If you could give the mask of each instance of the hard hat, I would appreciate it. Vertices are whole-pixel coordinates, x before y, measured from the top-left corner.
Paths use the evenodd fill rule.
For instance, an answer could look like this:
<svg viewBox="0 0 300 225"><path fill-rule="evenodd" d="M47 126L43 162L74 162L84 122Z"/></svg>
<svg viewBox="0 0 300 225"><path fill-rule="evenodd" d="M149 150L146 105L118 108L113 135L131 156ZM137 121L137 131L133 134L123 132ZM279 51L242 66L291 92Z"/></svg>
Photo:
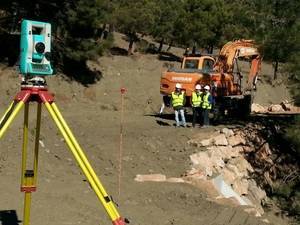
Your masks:
<svg viewBox="0 0 300 225"><path fill-rule="evenodd" d="M196 90L201 90L201 85L199 84L198 83L195 87Z"/></svg>
<svg viewBox="0 0 300 225"><path fill-rule="evenodd" d="M210 90L210 86L207 85L203 88L206 90Z"/></svg>
<svg viewBox="0 0 300 225"><path fill-rule="evenodd" d="M183 86L179 83L176 83L175 87L178 89L181 89L182 87Z"/></svg>

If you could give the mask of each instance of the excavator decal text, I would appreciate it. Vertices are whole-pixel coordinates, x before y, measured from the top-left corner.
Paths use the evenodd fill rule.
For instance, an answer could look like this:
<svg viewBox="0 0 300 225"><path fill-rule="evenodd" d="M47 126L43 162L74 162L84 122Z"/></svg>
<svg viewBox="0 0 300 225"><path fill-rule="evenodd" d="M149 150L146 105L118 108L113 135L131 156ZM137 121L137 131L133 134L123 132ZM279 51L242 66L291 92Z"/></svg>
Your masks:
<svg viewBox="0 0 300 225"><path fill-rule="evenodd" d="M192 80L192 78L190 77L172 77L172 81L181 82L191 82Z"/></svg>

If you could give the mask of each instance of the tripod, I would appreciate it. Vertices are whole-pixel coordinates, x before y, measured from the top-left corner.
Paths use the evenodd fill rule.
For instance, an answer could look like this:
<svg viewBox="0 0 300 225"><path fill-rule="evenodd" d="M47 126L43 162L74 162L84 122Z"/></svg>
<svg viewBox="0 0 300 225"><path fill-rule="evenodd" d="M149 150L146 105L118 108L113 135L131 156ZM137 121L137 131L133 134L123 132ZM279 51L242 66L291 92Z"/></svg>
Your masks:
<svg viewBox="0 0 300 225"><path fill-rule="evenodd" d="M31 194L36 191L37 183L38 160L39 150L39 143L41 119L42 105L45 106L60 131L79 166L83 172L111 220L114 225L125 225L123 218L121 218L111 198L109 197L85 155L64 119L58 108L54 102L54 98L53 94L49 93L46 82L40 82L29 85L22 83L20 92L18 92L11 104L0 121L0 140L22 108L24 108L23 142L22 148L21 185L21 192L25 192L24 204L23 225L30 225ZM37 102L37 115L36 124L35 139L32 164L31 169L27 169L28 154L27 143L28 145L29 102Z"/></svg>

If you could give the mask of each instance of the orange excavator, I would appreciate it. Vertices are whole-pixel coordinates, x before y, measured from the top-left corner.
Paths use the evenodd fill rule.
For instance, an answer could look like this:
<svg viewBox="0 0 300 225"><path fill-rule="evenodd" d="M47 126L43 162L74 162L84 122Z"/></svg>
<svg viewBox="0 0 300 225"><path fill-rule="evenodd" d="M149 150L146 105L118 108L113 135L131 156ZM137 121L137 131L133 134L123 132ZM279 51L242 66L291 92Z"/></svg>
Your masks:
<svg viewBox="0 0 300 225"><path fill-rule="evenodd" d="M162 74L160 84L160 92L163 96L163 105L160 112L162 113L164 106L170 106L170 94L174 91L176 83L180 83L187 97L186 106L190 106L190 99L196 85L199 84L203 87L205 85L209 85L211 89L211 93L214 97L215 102L213 107L215 116L227 115L242 116L248 115L251 111L251 105L253 96L253 92L256 88L256 84L261 63L261 57L258 48L253 40L234 40L236 41L229 42L223 46L218 56L195 54L185 54L180 69L170 69ZM247 81L245 83L243 77L239 63L241 60L250 62L250 68Z"/></svg>

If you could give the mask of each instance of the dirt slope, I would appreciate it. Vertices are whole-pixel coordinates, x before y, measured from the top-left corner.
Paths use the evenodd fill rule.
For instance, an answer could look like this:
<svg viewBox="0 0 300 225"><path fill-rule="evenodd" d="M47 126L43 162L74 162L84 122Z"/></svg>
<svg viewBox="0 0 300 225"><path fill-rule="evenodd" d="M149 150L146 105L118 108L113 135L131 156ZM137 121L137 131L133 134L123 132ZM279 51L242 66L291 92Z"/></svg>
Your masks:
<svg viewBox="0 0 300 225"><path fill-rule="evenodd" d="M174 129L173 124L173 116L162 119L155 116L161 101L159 93L159 81L164 62L158 61L154 55L138 55L131 57L115 56L102 58L91 66L100 67L104 77L99 83L86 88L74 82L67 82L60 76L48 78L49 87L56 95L56 100L65 118L74 132L107 190L119 205L121 214L126 217L135 225L176 225L199 224L219 225L223 224L238 225L243 224L251 225L264 224L261 219L252 216L246 213L241 209L217 204L208 200L206 194L191 186L184 184L152 183L138 183L134 181L135 174L162 173L168 176L180 177L189 167L189 155L197 150L186 145L187 140L193 135L200 131L196 129ZM104 211L79 170L72 156L67 149L64 142L50 118L48 114L44 109L41 137L44 147L41 147L38 191L33 196L32 224L52 225L57 224L68 225L83 224L87 225L98 224L110 224ZM22 208L23 194L19 193L22 129L22 116L20 115L0 142L0 212L6 210L15 210L19 220L22 220ZM18 77L16 72L1 66L0 79L0 114L2 115L5 109L18 89ZM121 189L121 199L117 196L120 104L120 87L125 87L128 91L125 98L125 108L123 174ZM285 224L280 220L271 218L272 224ZM215 128L210 128L203 133L204 137L208 133L213 132ZM35 113L32 109L30 121L34 122ZM13 221L8 225L15 225L19 223ZM272 94L267 96L272 99Z"/></svg>

